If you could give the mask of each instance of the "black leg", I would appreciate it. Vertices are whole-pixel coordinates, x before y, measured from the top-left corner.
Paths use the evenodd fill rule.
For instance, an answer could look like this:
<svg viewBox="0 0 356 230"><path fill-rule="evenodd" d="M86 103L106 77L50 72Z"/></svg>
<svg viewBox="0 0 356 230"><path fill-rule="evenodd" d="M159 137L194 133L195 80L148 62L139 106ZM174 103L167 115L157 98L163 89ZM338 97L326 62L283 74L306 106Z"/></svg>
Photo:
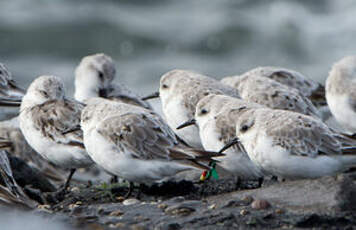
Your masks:
<svg viewBox="0 0 356 230"><path fill-rule="evenodd" d="M118 177L116 176L112 176L110 180L110 183L113 184L118 183Z"/></svg>
<svg viewBox="0 0 356 230"><path fill-rule="evenodd" d="M258 188L261 188L263 183L264 179L265 178L261 177L259 178L258 179Z"/></svg>
<svg viewBox="0 0 356 230"><path fill-rule="evenodd" d="M71 169L69 174L65 183L58 191L54 192L52 196L53 196L52 199L53 199L57 202L58 202L62 201L65 197L66 191L69 186L70 182L70 180L71 180L74 173L75 173L76 169Z"/></svg>
<svg viewBox="0 0 356 230"><path fill-rule="evenodd" d="M126 200L129 196L130 198L130 196L132 193L134 189L134 183L133 182L129 182L129 190L124 197Z"/></svg>
<svg viewBox="0 0 356 230"><path fill-rule="evenodd" d="M66 191L69 186L70 182L71 178L72 179L74 172L75 174L76 169L72 169L71 168L70 173L68 176L63 188L64 191Z"/></svg>
<svg viewBox="0 0 356 230"><path fill-rule="evenodd" d="M138 199L139 201L144 185L143 184L140 184L138 190L138 194L137 192L136 199Z"/></svg>
<svg viewBox="0 0 356 230"><path fill-rule="evenodd" d="M236 178L235 186L235 190L238 190L240 188L241 184L241 179L238 175Z"/></svg>

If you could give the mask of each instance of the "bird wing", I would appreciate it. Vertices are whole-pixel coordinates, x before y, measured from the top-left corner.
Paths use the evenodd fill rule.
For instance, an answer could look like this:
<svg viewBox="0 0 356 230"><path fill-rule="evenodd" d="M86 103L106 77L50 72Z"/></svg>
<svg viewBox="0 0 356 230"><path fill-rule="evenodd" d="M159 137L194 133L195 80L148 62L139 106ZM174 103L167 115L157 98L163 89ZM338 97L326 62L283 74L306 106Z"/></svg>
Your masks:
<svg viewBox="0 0 356 230"><path fill-rule="evenodd" d="M83 141L83 134L82 130L77 128L80 124L81 112L83 108L83 105L71 100L63 99L65 100L52 100L39 105L32 108L31 111L35 128L41 131L43 135L58 143L67 144L84 148ZM68 132L68 130L73 130L75 131Z"/></svg>
<svg viewBox="0 0 356 230"><path fill-rule="evenodd" d="M269 123L266 132L269 137L271 137L274 145L278 145L290 151L292 154L302 156L315 157L321 154L328 155L341 154L341 143L333 132L324 124L319 120L312 117L297 113L279 110L272 115L268 114L260 118L265 121L263 122Z"/></svg>

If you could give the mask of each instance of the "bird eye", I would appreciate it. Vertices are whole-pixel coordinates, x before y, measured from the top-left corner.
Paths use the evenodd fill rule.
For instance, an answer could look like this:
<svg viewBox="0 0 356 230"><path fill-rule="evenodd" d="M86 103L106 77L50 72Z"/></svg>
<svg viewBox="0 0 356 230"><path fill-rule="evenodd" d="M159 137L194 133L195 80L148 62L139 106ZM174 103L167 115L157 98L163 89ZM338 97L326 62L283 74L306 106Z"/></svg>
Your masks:
<svg viewBox="0 0 356 230"><path fill-rule="evenodd" d="M164 84L163 83L162 88L167 89L168 87L168 85Z"/></svg>
<svg viewBox="0 0 356 230"><path fill-rule="evenodd" d="M241 132L245 132L250 128L246 125L243 125L240 129Z"/></svg>
<svg viewBox="0 0 356 230"><path fill-rule="evenodd" d="M202 109L201 112L202 115L207 114L209 112L205 109Z"/></svg>
<svg viewBox="0 0 356 230"><path fill-rule="evenodd" d="M101 81L102 80L104 79L104 75L103 72L100 71L99 70L98 75Z"/></svg>
<svg viewBox="0 0 356 230"><path fill-rule="evenodd" d="M47 92L43 90L40 90L40 92L44 97L48 98L49 96Z"/></svg>

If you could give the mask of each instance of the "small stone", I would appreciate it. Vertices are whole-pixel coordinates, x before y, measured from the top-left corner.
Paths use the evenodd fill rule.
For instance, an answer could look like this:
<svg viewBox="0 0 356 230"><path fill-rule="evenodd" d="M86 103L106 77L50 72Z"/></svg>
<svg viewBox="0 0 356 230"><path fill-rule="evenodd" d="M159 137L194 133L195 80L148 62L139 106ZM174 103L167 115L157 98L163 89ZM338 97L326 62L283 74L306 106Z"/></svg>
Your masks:
<svg viewBox="0 0 356 230"><path fill-rule="evenodd" d="M52 213L51 209L50 211L51 206L49 205L38 205L37 208L38 209L41 211L48 213Z"/></svg>
<svg viewBox="0 0 356 230"><path fill-rule="evenodd" d="M111 216L121 216L125 213L124 212L120 210L115 210L117 211L113 211L108 215Z"/></svg>
<svg viewBox="0 0 356 230"><path fill-rule="evenodd" d="M216 208L216 204L213 204L209 206L208 209L212 209L211 210Z"/></svg>
<svg viewBox="0 0 356 230"><path fill-rule="evenodd" d="M44 205L38 205L37 208L42 210L47 209L48 210L52 207L50 205L46 204Z"/></svg>
<svg viewBox="0 0 356 230"><path fill-rule="evenodd" d="M122 196L118 196L117 198L116 196L116 200L119 202L122 202L126 199Z"/></svg>
<svg viewBox="0 0 356 230"><path fill-rule="evenodd" d="M169 206L167 204L161 203L163 204L158 204L157 206L158 208L163 210L167 208Z"/></svg>
<svg viewBox="0 0 356 230"><path fill-rule="evenodd" d="M283 214L285 212L281 209L276 209L275 212L277 214Z"/></svg>
<svg viewBox="0 0 356 230"><path fill-rule="evenodd" d="M117 228L124 228L126 225L123 223L119 223L121 222L114 224L114 227Z"/></svg>
<svg viewBox="0 0 356 230"><path fill-rule="evenodd" d="M123 205L127 206L130 205L138 204L140 201L134 198L130 198L132 199L127 199L123 201Z"/></svg>
<svg viewBox="0 0 356 230"><path fill-rule="evenodd" d="M81 205L84 204L80 201L78 201L74 204L79 205Z"/></svg>
<svg viewBox="0 0 356 230"><path fill-rule="evenodd" d="M244 209L240 211L240 215L244 216L248 214L249 212L246 210Z"/></svg>
<svg viewBox="0 0 356 230"><path fill-rule="evenodd" d="M251 204L253 201L254 200L253 197L249 196L244 196L241 200L249 204Z"/></svg>
<svg viewBox="0 0 356 230"><path fill-rule="evenodd" d="M269 208L270 206L269 202L265 200L256 200L252 202L251 205L252 208L257 210L261 210Z"/></svg>
<svg viewBox="0 0 356 230"><path fill-rule="evenodd" d="M76 204L69 204L68 208L71 210L74 210L72 209L76 208L80 206Z"/></svg>
<svg viewBox="0 0 356 230"><path fill-rule="evenodd" d="M71 190L71 192L80 192L80 191L79 187L73 187L69 190Z"/></svg>
<svg viewBox="0 0 356 230"><path fill-rule="evenodd" d="M187 216L191 214L191 213L195 211L195 209L190 207L183 207L185 206L180 207L176 206L174 206L166 208L165 213L167 214L174 215Z"/></svg>

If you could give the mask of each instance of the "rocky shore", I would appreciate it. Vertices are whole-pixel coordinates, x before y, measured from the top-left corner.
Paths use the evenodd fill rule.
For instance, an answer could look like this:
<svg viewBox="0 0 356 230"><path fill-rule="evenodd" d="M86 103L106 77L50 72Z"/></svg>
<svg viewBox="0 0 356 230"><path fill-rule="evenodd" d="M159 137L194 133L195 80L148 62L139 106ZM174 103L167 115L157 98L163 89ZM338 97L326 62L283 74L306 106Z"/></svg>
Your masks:
<svg viewBox="0 0 356 230"><path fill-rule="evenodd" d="M288 182L267 181L261 188L257 188L255 183L242 183L237 189L234 179L223 179L202 184L185 181L165 183L159 186L144 187L139 199L133 198L126 199L122 196L127 192L126 184L100 184L96 185L86 184L79 184L73 187L61 203L50 205L39 205L36 210L37 214L48 216L59 216L75 227L89 229L170 229L248 229L252 228L261 229L297 229L305 228L322 229L353 229L356 225L356 173L350 173L332 177L326 177L314 180L286 181Z"/></svg>

